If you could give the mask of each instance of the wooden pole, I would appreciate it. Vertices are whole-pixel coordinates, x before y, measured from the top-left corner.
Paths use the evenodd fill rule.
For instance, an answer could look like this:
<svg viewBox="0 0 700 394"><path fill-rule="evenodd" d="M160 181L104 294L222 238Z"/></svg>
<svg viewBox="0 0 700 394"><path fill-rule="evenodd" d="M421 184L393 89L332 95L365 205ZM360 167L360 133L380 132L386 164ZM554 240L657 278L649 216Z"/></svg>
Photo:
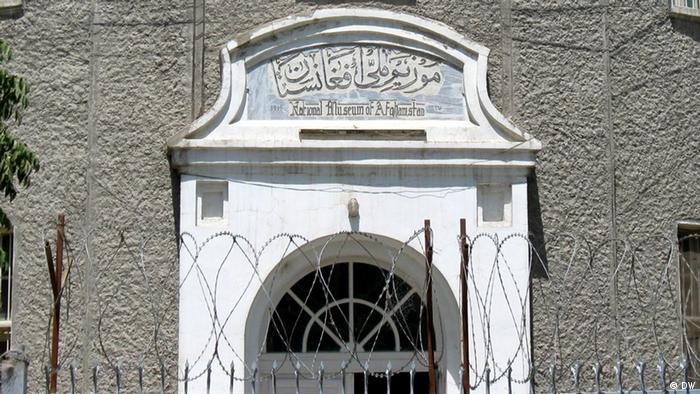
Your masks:
<svg viewBox="0 0 700 394"><path fill-rule="evenodd" d="M57 393L58 360L59 337L60 329L60 308L61 290L63 287L62 279L63 275L63 257L64 241L65 219L64 214L59 214L57 226L55 270L49 274L52 276L52 283L57 285L53 290L53 325L52 330L51 353L50 393Z"/></svg>
<svg viewBox="0 0 700 394"><path fill-rule="evenodd" d="M425 220L424 225L425 246L426 258L426 282L427 287L426 304L427 336L429 379L429 394L437 394L437 378L434 354L434 339L435 333L433 317L432 265L433 249L430 224L430 220Z"/></svg>
<svg viewBox="0 0 700 394"><path fill-rule="evenodd" d="M469 365L469 338L468 315L468 281L469 251L469 247L467 242L466 227L466 219L462 218L460 221L460 242L462 257L460 272L461 311L462 327L462 361L464 372L462 379L463 393L466 394L470 393L469 376L470 372Z"/></svg>

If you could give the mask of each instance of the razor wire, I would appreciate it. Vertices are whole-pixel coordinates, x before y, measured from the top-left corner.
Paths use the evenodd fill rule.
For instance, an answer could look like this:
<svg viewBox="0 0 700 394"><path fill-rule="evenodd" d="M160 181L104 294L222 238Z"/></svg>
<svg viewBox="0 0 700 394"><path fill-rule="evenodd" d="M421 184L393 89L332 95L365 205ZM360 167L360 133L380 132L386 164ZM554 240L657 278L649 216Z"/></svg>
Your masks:
<svg viewBox="0 0 700 394"><path fill-rule="evenodd" d="M89 301L96 312L91 356L93 384L97 387L98 376L112 370L114 383L123 385L123 371L137 371L139 386L144 386L144 374L155 375L162 388L169 382L209 381L215 368L229 376L231 385L275 381L284 363L290 364L297 380L337 379L345 374L347 366L354 363L366 377L386 378L427 368L424 332L427 275L410 285L421 300L417 319L408 319L398 303L404 264L425 264L421 227L400 243L386 243L383 237L361 232L340 232L312 242L301 234L279 233L256 246L250 238L230 232L216 232L200 240L189 232L178 236L177 258L160 258L150 248L159 236L142 236L143 232L120 230L106 243L91 249L85 240L66 238L66 255L75 261L69 284L61 296L66 309L62 317L65 326L58 368L63 383L75 387L77 376L83 314L76 310L76 294L82 293L87 259L99 260ZM535 391L617 389L625 381L627 389L645 389L654 385L644 381L645 365L655 365L660 377L654 379L658 386L677 378L700 376L700 359L684 315L685 297L700 296L684 290L679 278L681 268L689 272L684 280L700 284L700 272L679 251L679 239L657 234L633 234L613 240L593 240L573 233L555 232L544 235L545 242L537 243L529 235L484 233L467 236L468 260L454 261L466 275L468 294L469 366L460 366L462 373L469 373L471 389L503 382L533 385ZM408 343L411 356L381 371L368 366L377 351L379 334L371 338L368 348L360 351L341 339L349 318L345 312L316 315L325 328L313 347L302 355L289 341L289 335L276 310L282 295L294 285L280 280L280 272L291 254L306 266L302 271L313 278L311 289L321 290L323 304L338 306L340 299L332 284L335 265L358 258L377 268L383 287L368 307L378 314L388 315ZM196 283L209 321L202 348L181 366L164 341L164 330L178 320L178 299L161 290L165 279L179 277L175 295L190 281ZM257 369L266 352L266 341L256 344L256 359L241 354L226 331L235 313L249 306L244 299L252 291L265 300L268 319L262 339L275 334L286 348L269 372ZM227 300L229 310L221 310L221 289L225 284L227 268L244 265L252 272L237 299ZM129 297L142 297L150 312L147 320L119 322L119 311L129 307L124 289L130 287ZM324 369L321 342L329 334L340 338L343 346L337 353L344 355L341 367ZM148 336L147 346L116 353L113 338L137 333ZM496 322L508 321L513 347L504 354L497 350ZM438 368L444 369L444 339L435 350ZM42 353L41 366L46 364L51 313L47 317L46 347ZM613 242L618 249L618 259L611 263L610 250ZM302 308L292 328L310 313ZM436 337L445 337L443 322L437 325ZM312 290L297 297L307 305ZM215 261L208 256L214 248L221 257ZM360 323L371 325L372 312ZM440 319L443 311L439 304L434 319ZM389 324L383 317L379 328ZM682 239L700 239L700 234ZM460 236L453 245L459 249ZM525 364L526 370L513 370Z"/></svg>

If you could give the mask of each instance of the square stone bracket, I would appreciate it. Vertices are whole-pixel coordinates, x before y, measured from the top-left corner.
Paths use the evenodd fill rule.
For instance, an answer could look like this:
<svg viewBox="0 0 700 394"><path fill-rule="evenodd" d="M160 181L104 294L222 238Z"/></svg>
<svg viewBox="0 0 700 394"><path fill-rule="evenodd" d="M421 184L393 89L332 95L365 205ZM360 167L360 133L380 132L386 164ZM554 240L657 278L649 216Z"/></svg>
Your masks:
<svg viewBox="0 0 700 394"><path fill-rule="evenodd" d="M0 0L0 17L4 17L11 16L9 17L20 15L22 11L23 0Z"/></svg>
<svg viewBox="0 0 700 394"><path fill-rule="evenodd" d="M675 4L671 4L670 9L670 16L695 21L700 23L700 2L694 3L693 7L684 6L680 6Z"/></svg>

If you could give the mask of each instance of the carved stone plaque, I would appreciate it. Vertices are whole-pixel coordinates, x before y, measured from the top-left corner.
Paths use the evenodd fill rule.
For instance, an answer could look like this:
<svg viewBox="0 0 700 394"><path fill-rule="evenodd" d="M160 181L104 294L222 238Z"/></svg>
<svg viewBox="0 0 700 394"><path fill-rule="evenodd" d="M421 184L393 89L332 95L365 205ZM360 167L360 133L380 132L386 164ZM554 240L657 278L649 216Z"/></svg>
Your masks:
<svg viewBox="0 0 700 394"><path fill-rule="evenodd" d="M249 74L248 86L249 90L246 115L249 119L465 119L466 111L463 94L463 77L461 71L432 56L391 47L359 44L353 45L319 47L288 53L256 66Z"/></svg>

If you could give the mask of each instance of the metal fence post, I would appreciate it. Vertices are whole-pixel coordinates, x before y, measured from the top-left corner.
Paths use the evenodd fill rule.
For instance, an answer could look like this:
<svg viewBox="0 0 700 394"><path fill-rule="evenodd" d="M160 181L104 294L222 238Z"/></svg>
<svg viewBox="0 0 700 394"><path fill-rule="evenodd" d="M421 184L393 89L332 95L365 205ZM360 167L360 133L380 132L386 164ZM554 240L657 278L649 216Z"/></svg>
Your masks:
<svg viewBox="0 0 700 394"><path fill-rule="evenodd" d="M340 376L340 380L341 384L340 383L341 390L341 394L346 394L346 390L345 385L346 384L345 379L346 370L347 366L347 363L344 359L341 364Z"/></svg>
<svg viewBox="0 0 700 394"><path fill-rule="evenodd" d="M45 382L45 392L48 394L50 394L50 367L46 365L44 366Z"/></svg>
<svg viewBox="0 0 700 394"><path fill-rule="evenodd" d="M593 366L594 377L596 390L596 393L601 393L601 367L600 363L596 362L595 362Z"/></svg>
<svg viewBox="0 0 700 394"><path fill-rule="evenodd" d="M573 376L575 391L576 389L576 393L580 393L581 392L580 387L580 364L576 361L571 367L571 371Z"/></svg>
<svg viewBox="0 0 700 394"><path fill-rule="evenodd" d="M621 360L618 359L615 364L614 370L615 370L616 379L618 388L618 392L621 394L624 394L623 389L622 374L622 370L623 368Z"/></svg>
<svg viewBox="0 0 700 394"><path fill-rule="evenodd" d="M189 363L186 359L184 375L184 393L186 394L188 393L188 389L189 371Z"/></svg>
<svg viewBox="0 0 700 394"><path fill-rule="evenodd" d="M387 365L386 373L387 385L387 394L391 394L391 370L392 366L390 360Z"/></svg>
<svg viewBox="0 0 700 394"><path fill-rule="evenodd" d="M486 394L490 394L490 387L491 383L490 378L490 373L491 371L487 364L485 371L485 392Z"/></svg>
<svg viewBox="0 0 700 394"><path fill-rule="evenodd" d="M272 394L276 394L277 390L277 385L276 372L278 365L276 359L273 363L271 371L271 388Z"/></svg>
<svg viewBox="0 0 700 394"><path fill-rule="evenodd" d="M689 373L688 375L689 363L688 358L684 356L684 357L681 362L680 366L683 371L683 374L684 382L689 382ZM686 384L686 393L689 393L689 388Z"/></svg>
<svg viewBox="0 0 700 394"><path fill-rule="evenodd" d="M142 359L138 367L138 380L140 393L143 394L143 381L144 367L144 363Z"/></svg>
<svg viewBox="0 0 700 394"><path fill-rule="evenodd" d="M645 375L644 377L645 371L645 363L641 360L637 362L636 368L638 372L640 381L640 389L642 393L642 394L646 394L645 379Z"/></svg>
<svg viewBox="0 0 700 394"><path fill-rule="evenodd" d="M323 361L321 361L320 366L318 377L319 389L319 394L324 394L324 386L323 388L324 380L324 365Z"/></svg>
<svg viewBox="0 0 700 394"><path fill-rule="evenodd" d="M294 372L295 378L295 392L296 394L300 394L300 375L299 377L300 372L299 371L300 367L300 363L298 360L295 364Z"/></svg>
<svg viewBox="0 0 700 394"><path fill-rule="evenodd" d="M161 390L161 394L165 394L165 382L166 368L165 364L161 359L160 362L160 380Z"/></svg>
<svg viewBox="0 0 700 394"><path fill-rule="evenodd" d="M114 369L115 374L115 378L116 394L120 394L121 390L121 363L122 362L118 361Z"/></svg>
<svg viewBox="0 0 700 394"><path fill-rule="evenodd" d="M233 394L234 385L235 375L235 366L233 361L231 361L230 367L229 386L229 393L232 394Z"/></svg>
<svg viewBox="0 0 700 394"><path fill-rule="evenodd" d="M365 362L364 370L363 372L364 382L363 380L364 388L364 394L368 394L368 371L369 367L368 362Z"/></svg>
<svg viewBox="0 0 700 394"><path fill-rule="evenodd" d="M550 375L550 382L551 392L553 393L557 393L556 384L556 365L554 362L550 362L548 370Z"/></svg>
<svg viewBox="0 0 700 394"><path fill-rule="evenodd" d="M75 364L71 362L70 366L69 367L70 372L71 388L71 394L75 394L76 382L76 369Z"/></svg>
<svg viewBox="0 0 700 394"><path fill-rule="evenodd" d="M659 374L661 389L663 393L667 392L666 386L667 388L666 379L666 363L662 355L659 358L659 363L658 361L657 367Z"/></svg>
<svg viewBox="0 0 700 394"><path fill-rule="evenodd" d="M415 361L416 360L412 361L409 375L410 379L410 394L414 394L415 390L414 388L415 380L416 366Z"/></svg>
<svg viewBox="0 0 700 394"><path fill-rule="evenodd" d="M251 389L252 394L256 394L257 373L258 373L257 363L254 363L253 366L252 374L251 379Z"/></svg>
<svg viewBox="0 0 700 394"><path fill-rule="evenodd" d="M211 360L210 360L207 365L206 376L206 393L209 394L211 391Z"/></svg>
<svg viewBox="0 0 700 394"><path fill-rule="evenodd" d="M92 371L92 376L94 393L98 393L98 377L99 367L98 365L94 365Z"/></svg>
<svg viewBox="0 0 700 394"><path fill-rule="evenodd" d="M509 361L508 370L507 368L508 392L510 394L512 394L512 366L511 361Z"/></svg>

